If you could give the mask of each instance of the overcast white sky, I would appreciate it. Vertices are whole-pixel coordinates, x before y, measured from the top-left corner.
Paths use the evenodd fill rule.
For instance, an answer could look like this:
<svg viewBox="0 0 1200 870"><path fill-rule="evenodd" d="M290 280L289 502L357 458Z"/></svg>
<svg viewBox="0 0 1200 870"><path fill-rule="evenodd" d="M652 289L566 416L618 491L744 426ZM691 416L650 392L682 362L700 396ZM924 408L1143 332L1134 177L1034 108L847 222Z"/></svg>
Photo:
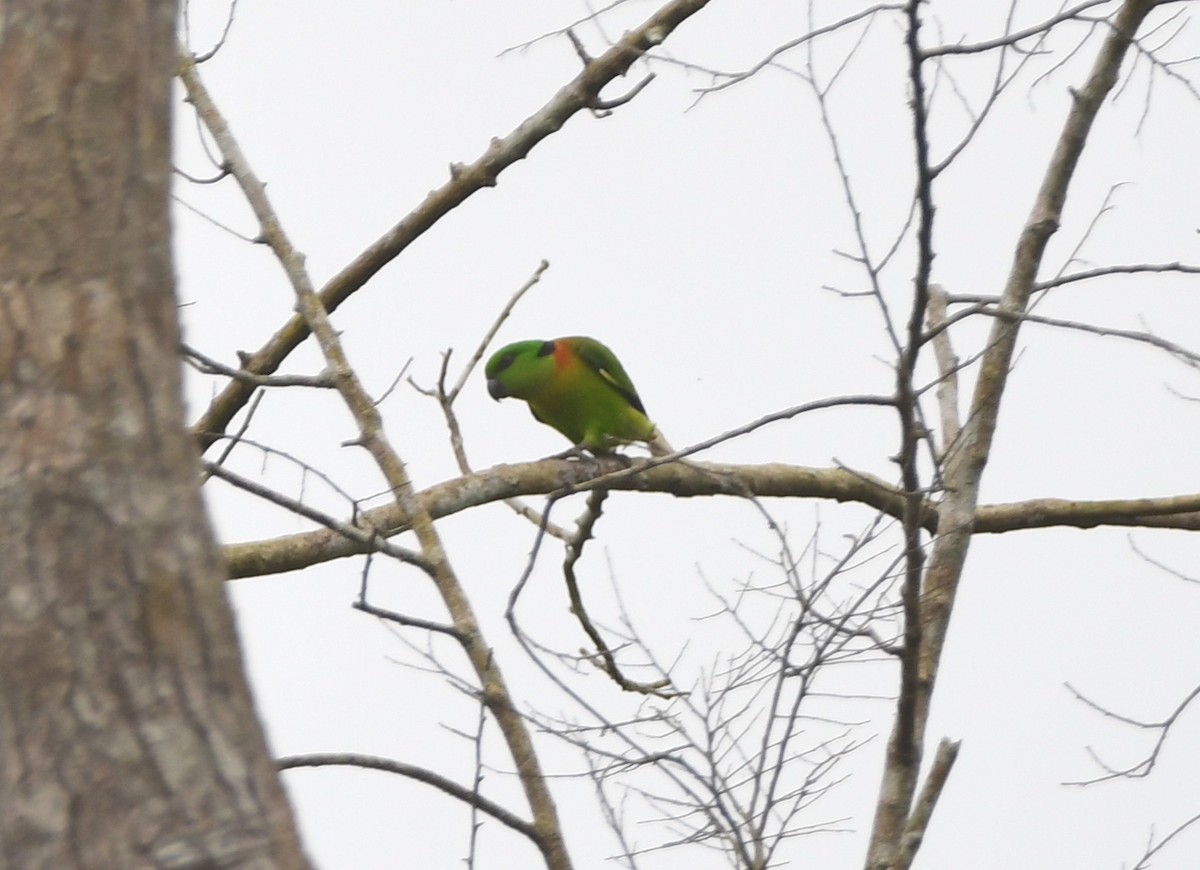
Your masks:
<svg viewBox="0 0 1200 870"><path fill-rule="evenodd" d="M545 258L552 266L502 329L496 342L582 333L600 337L620 354L652 416L677 447L816 397L890 391L892 357L875 302L823 289L862 290L863 274L835 251L853 251L852 225L810 86L779 68L696 102L709 77L659 61L648 89L606 119L580 115L419 240L334 317L366 386L381 394L404 366L418 383L431 385L447 347L461 365L511 295ZM1200 590L1144 563L1129 544L1196 576L1200 545L1183 532L1048 530L975 539L951 631L929 734L963 739L961 755L916 865L922 868L1117 868L1135 863L1152 832L1164 833L1197 812L1196 712L1181 721L1151 778L1076 789L1060 783L1098 774L1088 746L1116 766L1137 762L1151 741L1081 705L1064 682L1134 718L1161 719L1200 679ZM450 163L470 161L549 99L579 68L564 36L503 53L587 13L586 4L467 0L392 3L241 0L227 44L201 73L319 286L445 181ZM472 751L451 729L473 730L477 711L440 678L411 668L418 659L390 630L352 608L363 565L355 558L284 576L236 581L231 591L261 711L277 754L352 750L421 763L469 783ZM1026 329L982 495L986 503L1046 496L1096 498L1195 492L1199 411L1200 379L1159 351L1114 339L1033 327ZM614 494L582 571L599 612L614 620L613 586L656 655L698 669L738 650L728 624L703 619L743 581L770 578L774 538L754 509L741 502ZM1047 261L1047 277L1064 263L1115 186L1108 210L1078 255L1086 264L1199 261L1198 99L1159 69L1146 119L1146 65L1101 118ZM960 162L938 179L935 279L957 294L997 294L1070 98L1094 57L1100 31L1063 67L1040 79L1086 31L1071 25L1016 83ZM379 773L322 768L285 774L311 856L323 870L458 866L466 851L467 810L424 786ZM912 146L899 22L881 17L830 94L831 113L873 250L886 250L909 212ZM179 208L176 227L180 291L188 343L227 362L261 345L292 310L292 293L270 254ZM449 551L520 698L548 714L570 710L515 648L501 614L533 541L534 529L499 503L440 523ZM893 479L898 425L885 409L846 409L781 423L713 449L701 459L825 466L838 462ZM1200 349L1196 278L1145 276L1088 282L1052 293L1039 313L1157 334ZM292 389L268 394L248 435L316 466L358 498L383 489L363 452L338 446L355 432L335 395ZM804 818L846 830L790 840L779 856L793 867L861 866L890 708L886 703L842 710L876 738L845 763L849 778ZM804 3L715 0L663 47L670 58L720 70L743 70L807 28ZM469 455L476 468L539 458L567 446L514 402L492 403L478 374L458 403ZM420 488L457 474L439 412L431 400L401 386L382 406L390 436ZM864 507L779 501L768 505L798 550L815 534L830 554L872 519ZM222 540L253 540L307 529L305 522L213 483L210 501ZM525 618L541 638L573 650L585 642L569 614L553 547L534 572ZM939 80L932 143L942 155L967 123L954 88L978 106L994 73L994 56L954 60L955 81ZM577 867L600 867L614 849L582 781L554 784ZM1002 33L1007 3L930 3L927 41L980 40ZM284 460L240 449L233 466L340 516L346 503ZM440 615L427 582L413 571L375 564L372 599L433 618ZM179 198L246 235L257 230L231 182L203 187L180 181ZM536 866L530 847L496 824L483 827L479 868ZM594 53L659 4L631 1L579 34ZM889 301L905 316L913 258L910 239L883 277ZM193 49L209 49L228 7L192 0ZM195 174L209 174L189 112L179 112L178 165ZM725 867L722 857L699 848L647 857L645 867ZM1195 867L1198 831L1155 860L1157 870ZM842 35L817 45L817 70L830 76L854 40ZM1053 15L1057 3L1020 2L1014 30ZM487 777L491 793L525 815L512 783L498 770ZM633 706L595 674L587 691L617 712ZM987 324L966 324L953 335L961 357L976 349ZM579 771L578 759L547 740L547 764L557 772ZM284 364L287 372L319 371L318 353L307 345ZM1166 52L1180 58L1200 53L1194 22ZM890 685L873 674L830 684L839 693ZM193 376L189 404L199 414L214 386ZM845 3L816 3L818 24L857 8ZM659 842L670 831L641 824L639 843ZM507 768L497 734L486 739L493 763ZM579 508L567 505L554 518L566 524Z"/></svg>

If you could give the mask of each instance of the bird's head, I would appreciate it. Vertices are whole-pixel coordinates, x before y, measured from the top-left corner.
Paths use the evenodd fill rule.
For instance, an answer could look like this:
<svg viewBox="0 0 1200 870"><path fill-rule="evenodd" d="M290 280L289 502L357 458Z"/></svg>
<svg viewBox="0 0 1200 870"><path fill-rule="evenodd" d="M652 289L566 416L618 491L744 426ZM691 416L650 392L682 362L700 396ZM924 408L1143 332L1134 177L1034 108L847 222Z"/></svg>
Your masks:
<svg viewBox="0 0 1200 870"><path fill-rule="evenodd" d="M485 367L488 391L494 400L510 397L525 398L554 376L554 341L528 340L510 344L495 352L489 359Z"/></svg>

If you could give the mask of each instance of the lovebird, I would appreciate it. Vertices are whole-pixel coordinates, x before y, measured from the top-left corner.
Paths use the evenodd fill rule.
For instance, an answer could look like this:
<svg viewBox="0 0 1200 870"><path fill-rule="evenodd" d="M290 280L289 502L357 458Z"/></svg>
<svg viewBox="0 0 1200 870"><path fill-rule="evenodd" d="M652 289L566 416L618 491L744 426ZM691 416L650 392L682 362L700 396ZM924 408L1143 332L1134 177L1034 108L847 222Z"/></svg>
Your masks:
<svg viewBox="0 0 1200 870"><path fill-rule="evenodd" d="M631 381L613 352L601 342L589 337L573 336L547 340L527 340L510 344L496 351L487 362L485 369L489 394L496 400L512 397L524 400L537 420L558 430L576 446L598 455L612 452L616 446L633 442L645 442L654 456L662 456L674 452L650 419Z"/></svg>

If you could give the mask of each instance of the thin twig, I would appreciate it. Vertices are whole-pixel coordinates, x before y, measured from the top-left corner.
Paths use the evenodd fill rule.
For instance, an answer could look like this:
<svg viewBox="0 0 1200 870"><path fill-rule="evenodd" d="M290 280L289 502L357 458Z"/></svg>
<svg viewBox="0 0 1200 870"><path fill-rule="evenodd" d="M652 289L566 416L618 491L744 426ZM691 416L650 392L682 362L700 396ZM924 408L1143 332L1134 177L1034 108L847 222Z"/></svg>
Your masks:
<svg viewBox="0 0 1200 870"><path fill-rule="evenodd" d="M487 707L480 696L478 706L478 713L475 733L472 738L475 752L473 760L474 768L471 789L472 794L481 799L481 790L484 777L483 740L487 719ZM467 866L470 870L475 867L478 844L478 835L482 824L478 817L480 810L476 802L472 802L469 823L469 834Z"/></svg>
<svg viewBox="0 0 1200 870"><path fill-rule="evenodd" d="M291 770L310 767L347 766L396 774L428 784L490 816L499 822L536 842L539 835L534 825L518 817L503 807L478 793L426 768L382 757L353 753L311 753L280 758L276 763L279 770Z"/></svg>
<svg viewBox="0 0 1200 870"><path fill-rule="evenodd" d="M454 626L404 614L366 602L365 597L361 597L352 604L353 608L388 622L409 628L415 628L423 631L444 634L462 642L460 634Z"/></svg>
<svg viewBox="0 0 1200 870"><path fill-rule="evenodd" d="M1155 855L1169 845L1175 838L1183 833L1200 821L1200 814L1196 814L1181 823L1155 844L1152 831L1150 843L1142 856L1132 870L1149 870L1152 866L1149 862Z"/></svg>
<svg viewBox="0 0 1200 870"><path fill-rule="evenodd" d="M185 360L198 371L204 374L215 374L242 380L255 386L270 387L284 387L297 386L328 389L335 387L332 381L327 375L258 375L245 370L228 366L185 344L182 349Z"/></svg>
<svg viewBox="0 0 1200 870"><path fill-rule="evenodd" d="M523 296L539 282L550 265L548 260L542 260L537 268L527 281L515 291L498 315L469 359L453 388L446 393L447 403L452 404L461 392L475 368L482 359L493 339Z"/></svg>
<svg viewBox="0 0 1200 870"><path fill-rule="evenodd" d="M1031 323L1076 331L1106 337L1117 337L1149 345L1164 351L1182 362L1194 367L1200 366L1200 352L1193 351L1179 344L1145 331L1130 330L1026 313L1014 314L988 306L981 306L970 313L992 317L1012 322Z"/></svg>
<svg viewBox="0 0 1200 870"><path fill-rule="evenodd" d="M1033 36L1045 33L1061 23L1079 18L1080 13L1096 6L1108 4L1111 0L1087 0L1063 11L1042 22L1012 33L1006 33L1004 36L976 43L944 45L928 48L923 51L924 58L928 59L946 55L961 54L975 54L1013 46L1018 42Z"/></svg>
<svg viewBox="0 0 1200 870"><path fill-rule="evenodd" d="M221 466L225 463L235 447L240 443L244 443L244 437L251 423L265 396L265 392L260 390L255 395L238 429L232 437L228 439L228 443L220 453L213 464ZM205 471L201 477L201 486L211 477L211 472Z"/></svg>
<svg viewBox="0 0 1200 870"><path fill-rule="evenodd" d="M584 512L577 521L577 532L566 544L566 553L562 569L571 605L571 610L594 645L596 650L590 657L622 690L666 698L672 697L677 693L663 691L671 683L666 679L645 683L632 680L623 674L612 651L588 615L580 592L575 567L582 555L587 541L591 539L595 524L601 515L603 503L607 496L607 490L595 489L589 495Z"/></svg>
<svg viewBox="0 0 1200 870"><path fill-rule="evenodd" d="M1088 750L1106 774L1089 779L1065 782L1064 785L1077 786L1086 786L1115 779L1130 779L1145 778L1153 772L1170 733L1179 719L1200 696L1200 686L1194 687L1164 719L1156 721L1144 721L1121 714L1103 706L1087 697L1068 683L1066 687L1077 699L1106 717L1142 730L1157 732L1157 738L1149 753L1135 764L1122 768L1114 768L1102 761L1096 752Z"/></svg>
<svg viewBox="0 0 1200 870"><path fill-rule="evenodd" d="M418 554L390 543L380 537L379 533L372 529L349 524L229 470L212 462L203 461L205 472L242 490L315 522L336 533L343 538L360 546L367 552L379 552L428 571L428 562Z"/></svg>
<svg viewBox="0 0 1200 870"><path fill-rule="evenodd" d="M713 85L696 89L700 93L710 93L725 89L745 81L772 65L782 55L796 48L809 43L821 36L837 31L849 25L864 19L869 19L883 12L898 12L906 8L901 3L879 3L844 17L830 24L818 27L812 27L803 35L779 45L751 67L741 72L731 73L709 72L716 77L723 77L723 81Z"/></svg>

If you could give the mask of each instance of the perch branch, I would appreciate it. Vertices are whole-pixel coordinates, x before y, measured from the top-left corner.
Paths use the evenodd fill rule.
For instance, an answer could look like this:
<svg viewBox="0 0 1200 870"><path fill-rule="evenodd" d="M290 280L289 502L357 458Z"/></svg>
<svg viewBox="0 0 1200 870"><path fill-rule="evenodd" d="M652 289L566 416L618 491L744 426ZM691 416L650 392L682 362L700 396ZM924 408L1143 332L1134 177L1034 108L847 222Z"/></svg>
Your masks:
<svg viewBox="0 0 1200 870"><path fill-rule="evenodd" d="M636 475L605 482L607 489L664 493L683 498L725 495L791 498L814 498L861 504L898 519L902 516L904 492L874 476L843 468L817 468L779 464L737 465L706 463L676 463L637 471ZM1088 529L1104 526L1143 527L1200 530L1200 497L1199 493L1151 498L1084 500L1045 498L978 506L972 526L976 533L996 534L1049 527ZM544 495L561 490L567 481L581 486L625 465L616 459L573 461L554 458L516 465L502 465L433 485L414 496L433 520L510 497ZM325 528L269 539L231 544L223 548L231 578L259 576L298 570L316 564L371 551L371 547ZM409 530L412 522L398 505L391 504L362 512L353 525L388 538ZM937 504L927 499L921 513L922 527L933 535L939 528Z"/></svg>

